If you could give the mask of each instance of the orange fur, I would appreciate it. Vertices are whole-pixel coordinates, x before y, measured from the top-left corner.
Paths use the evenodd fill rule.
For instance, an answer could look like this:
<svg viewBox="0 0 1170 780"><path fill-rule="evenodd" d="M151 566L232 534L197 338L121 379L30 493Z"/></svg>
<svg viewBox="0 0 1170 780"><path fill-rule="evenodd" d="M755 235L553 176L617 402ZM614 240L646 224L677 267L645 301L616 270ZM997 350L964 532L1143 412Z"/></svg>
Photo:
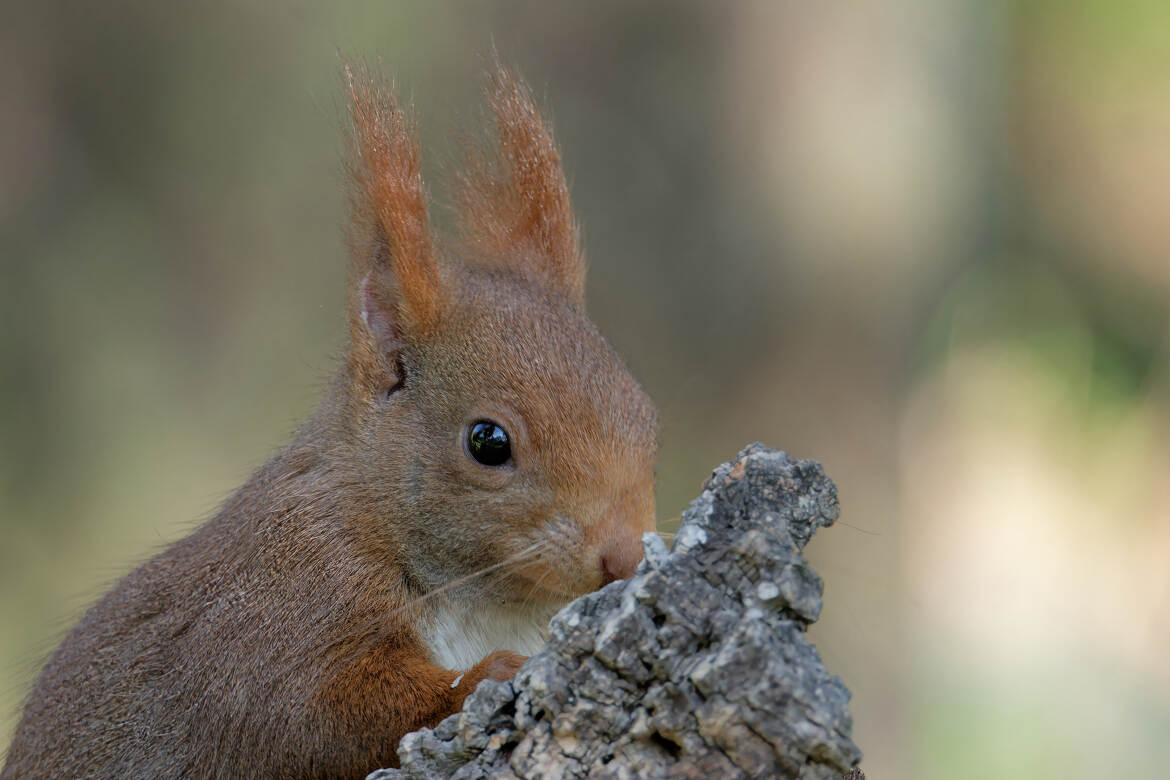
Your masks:
<svg viewBox="0 0 1170 780"><path fill-rule="evenodd" d="M567 184L562 170L560 154L550 130L541 118L528 88L506 69L499 66L490 77L487 93L497 127L498 149L494 152L481 148L472 151L457 196L469 258L477 258L495 268L505 267L530 280L544 280L576 302L584 302L584 261L578 246L578 231L571 208Z"/></svg>
<svg viewBox="0 0 1170 780"><path fill-rule="evenodd" d="M403 310L411 325L423 330L433 325L439 314L440 294L437 263L428 221L428 199L421 168L421 154L412 119L403 111L388 85L364 69L347 64L345 68L350 99L351 139L351 173L356 196L355 215L359 230L374 230L365 247L373 251L356 259L360 268L372 268L377 277L388 259L394 275ZM385 303L393 303L385 287L379 291Z"/></svg>

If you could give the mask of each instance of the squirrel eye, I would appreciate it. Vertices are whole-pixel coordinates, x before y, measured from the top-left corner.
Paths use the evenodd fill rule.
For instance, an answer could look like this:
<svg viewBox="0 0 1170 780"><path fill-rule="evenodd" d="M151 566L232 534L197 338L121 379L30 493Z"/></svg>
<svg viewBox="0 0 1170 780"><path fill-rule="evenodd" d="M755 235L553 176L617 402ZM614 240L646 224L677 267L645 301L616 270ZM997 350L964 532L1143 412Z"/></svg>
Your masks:
<svg viewBox="0 0 1170 780"><path fill-rule="evenodd" d="M494 422L483 420L472 424L468 432L467 441L468 453L478 462L487 466L499 466L511 459L511 447L509 438L505 430Z"/></svg>

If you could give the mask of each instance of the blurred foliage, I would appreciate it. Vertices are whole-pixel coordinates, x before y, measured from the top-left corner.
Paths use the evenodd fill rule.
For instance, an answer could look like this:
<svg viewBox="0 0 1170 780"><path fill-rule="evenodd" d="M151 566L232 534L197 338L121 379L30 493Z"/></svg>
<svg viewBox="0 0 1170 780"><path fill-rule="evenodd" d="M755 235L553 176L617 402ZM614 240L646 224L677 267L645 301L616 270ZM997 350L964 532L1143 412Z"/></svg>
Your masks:
<svg viewBox="0 0 1170 780"><path fill-rule="evenodd" d="M589 309L661 407L664 426L659 473L660 525L669 530L709 469L754 439L822 460L842 492L843 523L812 546L827 587L825 615L812 632L828 665L853 688L856 731L871 777L1085 777L1154 774L1170 759L1163 736L1170 719L1170 566L1167 327L1170 295L1170 6L1156 0L847 3L563 2L252 4L229 0L182 4L49 2L5 4L0 32L0 430L0 731L7 734L35 667L85 605L136 562L209 515L310 411L343 346L342 125L339 55L380 61L417 107L439 225L453 224L443 193L467 135L483 125L478 77L493 46L531 81L557 128L589 259Z"/></svg>
<svg viewBox="0 0 1170 780"><path fill-rule="evenodd" d="M1159 359L1167 318L1159 297L1130 283L1104 282L1020 256L1009 256L975 266L951 286L923 333L916 371L923 373L955 352L991 347L1003 349L1053 375L1079 404L1078 415L1087 426L1102 414L1108 419L1142 401Z"/></svg>

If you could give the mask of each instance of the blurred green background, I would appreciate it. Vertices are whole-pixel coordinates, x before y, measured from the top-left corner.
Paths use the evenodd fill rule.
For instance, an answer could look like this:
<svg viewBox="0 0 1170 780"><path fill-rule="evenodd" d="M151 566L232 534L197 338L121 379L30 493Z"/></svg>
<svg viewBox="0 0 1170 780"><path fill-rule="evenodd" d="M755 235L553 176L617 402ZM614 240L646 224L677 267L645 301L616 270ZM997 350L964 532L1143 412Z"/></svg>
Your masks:
<svg viewBox="0 0 1170 780"><path fill-rule="evenodd" d="M840 488L844 522L812 543L812 557L827 581L824 617L812 632L828 666L854 690L855 734L871 778L1156 777L1170 761L1170 128L1170 6L1163 1L885 0L875 3L717 2L245 3L64 2L4 3L0 48L0 746L38 664L85 605L128 568L211 513L310 411L344 344L339 54L381 60L419 112L433 190L458 160L459 136L480 122L479 75L493 44L540 93L560 139L590 262L590 311L661 406L664 424L660 470L661 526L669 529L710 468L755 439L822 461Z"/></svg>

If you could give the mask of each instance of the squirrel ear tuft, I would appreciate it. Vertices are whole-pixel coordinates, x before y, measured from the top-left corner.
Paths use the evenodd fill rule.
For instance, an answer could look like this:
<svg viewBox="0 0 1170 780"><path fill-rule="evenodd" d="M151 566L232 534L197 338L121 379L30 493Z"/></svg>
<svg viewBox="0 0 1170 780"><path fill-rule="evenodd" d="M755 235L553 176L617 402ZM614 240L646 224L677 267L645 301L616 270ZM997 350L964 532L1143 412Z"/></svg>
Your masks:
<svg viewBox="0 0 1170 780"><path fill-rule="evenodd" d="M430 330L439 320L441 304L439 271L428 220L428 198L421 171L421 153L411 118L400 107L390 86L364 68L345 64L351 125L348 166L351 180L351 255L350 327L353 358L367 371L377 368L383 377L396 370L394 360L386 361L390 347L400 348L405 338Z"/></svg>
<svg viewBox="0 0 1170 780"><path fill-rule="evenodd" d="M456 198L461 213L463 230L471 261L487 267L508 270L530 280L547 283L580 305L584 299L584 260L578 245L578 235L559 153L551 131L542 120L527 85L497 62L495 71L489 76L486 92L496 120L498 149L473 149Z"/></svg>

